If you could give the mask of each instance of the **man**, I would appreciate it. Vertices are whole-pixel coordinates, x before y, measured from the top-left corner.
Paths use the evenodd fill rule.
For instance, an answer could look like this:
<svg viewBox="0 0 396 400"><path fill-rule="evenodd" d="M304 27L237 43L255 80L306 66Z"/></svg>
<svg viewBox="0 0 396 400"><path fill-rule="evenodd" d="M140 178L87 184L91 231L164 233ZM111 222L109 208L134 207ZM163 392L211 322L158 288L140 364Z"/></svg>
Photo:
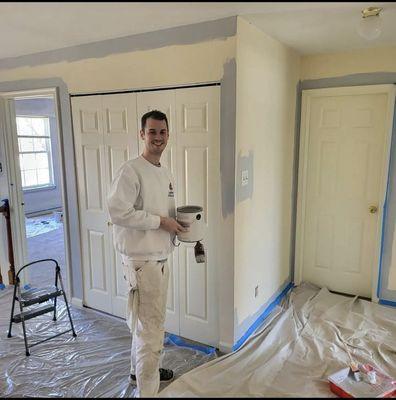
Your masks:
<svg viewBox="0 0 396 400"><path fill-rule="evenodd" d="M143 397L151 397L157 394L161 380L168 381L173 378L173 371L160 368L160 356L163 348L164 328L169 271L167 261L168 255L174 250L173 241L174 235L188 230L175 220L174 180L171 174L159 161L168 141L169 135L167 116L163 113L155 110L142 115L140 136L144 141L144 149L142 155L123 164L115 176L111 186L108 198L108 208L111 220L114 225L114 242L117 251L121 253L124 275L129 287L127 314L127 322L132 334L131 363L130 381L137 382L138 396Z"/></svg>

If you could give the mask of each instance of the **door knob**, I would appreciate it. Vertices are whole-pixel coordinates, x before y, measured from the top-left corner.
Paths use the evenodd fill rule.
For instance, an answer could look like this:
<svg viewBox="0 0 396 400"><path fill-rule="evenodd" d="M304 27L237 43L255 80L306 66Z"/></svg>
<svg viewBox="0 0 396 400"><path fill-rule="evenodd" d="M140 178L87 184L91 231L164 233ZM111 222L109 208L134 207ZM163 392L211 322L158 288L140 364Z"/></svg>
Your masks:
<svg viewBox="0 0 396 400"><path fill-rule="evenodd" d="M112 226L114 224L110 221L107 222L108 226Z"/></svg>
<svg viewBox="0 0 396 400"><path fill-rule="evenodd" d="M369 209L370 213L374 214L375 213L379 210L378 209L376 206L370 206Z"/></svg>

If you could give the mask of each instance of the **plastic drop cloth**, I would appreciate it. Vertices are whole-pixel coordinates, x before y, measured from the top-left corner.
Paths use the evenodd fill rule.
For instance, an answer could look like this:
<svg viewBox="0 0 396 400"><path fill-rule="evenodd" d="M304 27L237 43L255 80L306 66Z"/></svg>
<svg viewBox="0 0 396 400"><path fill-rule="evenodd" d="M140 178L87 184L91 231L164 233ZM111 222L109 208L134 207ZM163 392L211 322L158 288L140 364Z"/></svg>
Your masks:
<svg viewBox="0 0 396 400"><path fill-rule="evenodd" d="M31 355L26 358L21 324L13 324L12 337L7 339L12 297L12 286L0 291L0 397L135 397L136 386L128 384L128 378L130 366L130 348L131 340L129 330L124 320L113 317L88 309L81 309L70 306L77 338L73 338L70 332L33 347L30 350ZM163 367L173 369L176 378L193 368L217 357L216 353L199 351L193 348L195 344L189 343L185 346L175 345L175 337L169 336L165 341ZM52 322L52 312L27 321L27 333L29 344L70 328L64 303L59 297L58 322ZM164 388L168 383L161 383L160 390ZM15 313L19 313L18 302Z"/></svg>
<svg viewBox="0 0 396 400"><path fill-rule="evenodd" d="M353 358L359 363L370 363L391 377L396 377L396 309L372 303L364 300L333 294L324 288L320 289L309 284L303 284L293 290L285 303L273 311L259 330L237 351L218 358L187 373L169 385L160 393L160 397L336 397L329 389L327 376L347 366L349 362L344 343L348 346Z"/></svg>

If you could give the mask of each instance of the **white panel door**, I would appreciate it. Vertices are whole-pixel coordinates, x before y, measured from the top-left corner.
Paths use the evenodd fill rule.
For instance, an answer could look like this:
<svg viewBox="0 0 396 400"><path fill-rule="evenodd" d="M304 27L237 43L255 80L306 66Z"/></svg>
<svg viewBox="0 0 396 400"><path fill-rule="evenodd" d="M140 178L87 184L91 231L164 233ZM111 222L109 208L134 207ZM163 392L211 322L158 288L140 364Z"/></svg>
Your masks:
<svg viewBox="0 0 396 400"><path fill-rule="evenodd" d="M178 175L178 205L198 205L204 208L204 243L206 254L206 263L196 263L194 255L194 244L182 243L179 248L180 322L180 336L214 346L218 345L218 305L216 288L217 284L217 250L216 241L221 209L220 198L220 160L219 145L220 141L219 104L220 90L218 86L176 90L177 151Z"/></svg>
<svg viewBox="0 0 396 400"><path fill-rule="evenodd" d="M82 261L84 281L84 302L87 306L125 318L127 287L123 278L120 256L114 249L113 243L112 228L108 214L106 200L110 185L115 173L122 163L137 156L136 107L136 94L118 94L114 95L77 97L72 99L73 121L77 167L80 221L82 236Z"/></svg>
<svg viewBox="0 0 396 400"><path fill-rule="evenodd" d="M106 171L105 177L106 181L105 188L106 197L116 172L123 163L129 159L137 157L138 153L138 148L136 124L136 93L127 93L125 94L119 94L102 96L102 109L104 122L103 126L104 132L104 147ZM125 318L125 314L127 298L127 286L123 274L120 254L115 250L113 240L113 228L107 213L109 231L110 229L109 244L110 262L108 266L111 272L112 298L112 314L120 317Z"/></svg>
<svg viewBox="0 0 396 400"><path fill-rule="evenodd" d="M162 164L169 168L176 180L177 178L177 159L176 155L177 143L177 137L175 127L175 90L166 90L137 93L137 106L138 126L139 132L141 128L141 116L147 112L155 109L164 112L167 116L169 127L169 140L167 146L162 155L161 160ZM178 248L176 248L172 255L168 260L170 269L168 295L167 300L167 310L165 324L165 329L167 332L179 335L179 292L178 257ZM178 205L178 197L179 191L176 186L175 195L175 201ZM142 146L142 139L138 141ZM140 153L144 150L142 147Z"/></svg>
<svg viewBox="0 0 396 400"><path fill-rule="evenodd" d="M365 88L322 89L320 93L311 90L303 94L303 109L301 149L299 196L302 202L299 210L298 259L301 270L301 279L339 292L371 297L373 272L378 263L378 254L382 209L388 158L386 150L388 145L390 92L383 87L376 90L375 87Z"/></svg>
<svg viewBox="0 0 396 400"><path fill-rule="evenodd" d="M106 173L103 132L102 96L72 97L72 110L76 157L81 237L84 297L84 304L93 308L112 313L112 295L109 244L109 231L106 202Z"/></svg>

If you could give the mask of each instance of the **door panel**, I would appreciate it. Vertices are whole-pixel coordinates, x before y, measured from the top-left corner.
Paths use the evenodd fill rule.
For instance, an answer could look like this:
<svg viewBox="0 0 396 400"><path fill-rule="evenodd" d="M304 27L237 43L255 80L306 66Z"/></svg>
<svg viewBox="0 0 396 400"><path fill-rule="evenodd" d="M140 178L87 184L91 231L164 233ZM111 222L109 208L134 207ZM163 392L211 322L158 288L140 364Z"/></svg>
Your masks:
<svg viewBox="0 0 396 400"><path fill-rule="evenodd" d="M178 205L198 205L204 208L204 243L206 255L206 263L196 263L194 255L194 244L182 243L179 249L180 297L180 335L210 345L218 346L218 322L216 289L217 275L216 240L218 223L220 219L219 210L221 210L220 199L220 165L219 143L220 139L219 128L219 86L176 90L176 103L178 154L178 177L179 199Z"/></svg>
<svg viewBox="0 0 396 400"><path fill-rule="evenodd" d="M111 313L112 309L112 296L110 266L110 256L108 243L110 239L106 206L106 167L103 131L102 104L102 96L88 96L72 99L72 110L75 144L75 150L77 165L81 166L77 171L80 223L82 242L82 256L84 296L84 302L87 306Z"/></svg>
<svg viewBox="0 0 396 400"><path fill-rule="evenodd" d="M137 111L139 131L141 126L141 117L147 112L155 109L161 111L167 115L169 130L169 138L168 143L161 157L161 163L169 169L175 178L177 175L176 153L177 145L177 138L175 128L175 89L159 91L138 93L137 98ZM169 266L169 284L167 298L167 308L165 324L165 329L167 332L179 335L179 301L178 282L179 278L178 271L178 255L179 249L177 247L168 260ZM178 203L178 189L176 186L175 195L176 206ZM141 138L139 141L141 145L140 154L143 150Z"/></svg>
<svg viewBox="0 0 396 400"><path fill-rule="evenodd" d="M378 228L380 223L379 213L370 213L370 206L380 208L381 194L382 170L384 163L384 148L386 132L388 94L384 93L348 93L337 95L324 94L310 97L305 130L309 133L307 151L304 155L306 162L306 179L304 233L302 247L302 279L339 292L371 297L372 281L372 273L375 257Z"/></svg>
<svg viewBox="0 0 396 400"><path fill-rule="evenodd" d="M106 175L105 175L106 198L115 175L121 165L129 159L137 157L138 153L137 148L136 113L136 93L125 93L127 94L106 95L102 97L102 110L104 118L104 140ZM109 242L107 243L110 255L108 267L110 271L112 290L112 314L120 317L125 318L125 314L128 288L126 282L123 277L123 273L120 254L115 250L113 240L113 230L106 206L107 223L109 231Z"/></svg>
<svg viewBox="0 0 396 400"><path fill-rule="evenodd" d="M90 212L103 212L103 192L102 171L101 145L83 145L82 151L83 153L83 164L85 179L85 184L84 186L86 203L85 204L86 210Z"/></svg>
<svg viewBox="0 0 396 400"><path fill-rule="evenodd" d="M89 268L90 288L95 291L104 292L105 295L108 290L108 283L106 277L106 265L104 262L105 258L105 248L104 233L92 230L88 230L88 236L89 258L88 264Z"/></svg>

